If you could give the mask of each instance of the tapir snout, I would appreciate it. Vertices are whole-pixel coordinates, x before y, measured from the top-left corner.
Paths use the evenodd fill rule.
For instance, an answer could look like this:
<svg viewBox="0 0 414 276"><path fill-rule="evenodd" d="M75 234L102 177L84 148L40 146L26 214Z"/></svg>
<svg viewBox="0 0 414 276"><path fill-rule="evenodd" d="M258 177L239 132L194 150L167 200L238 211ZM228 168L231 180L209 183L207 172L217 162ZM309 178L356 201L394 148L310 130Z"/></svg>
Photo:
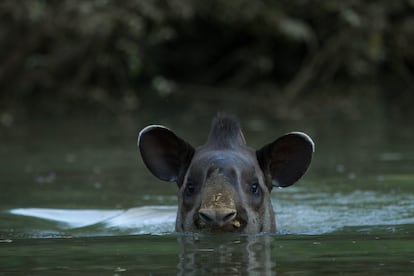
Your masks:
<svg viewBox="0 0 414 276"><path fill-rule="evenodd" d="M300 132L293 132L282 136L258 150L247 146L238 121L234 117L221 114L213 121L212 128L206 144L195 148L166 127L154 125L145 128L139 133L138 144L142 158L149 170L157 177L162 180L176 182L179 189L178 197L179 201L176 223L176 231L214 231L251 233L275 231L275 217L270 197L270 193L274 187L286 187L295 183L306 171L311 161L314 150L314 143L308 135Z"/></svg>
<svg viewBox="0 0 414 276"><path fill-rule="evenodd" d="M205 187L200 195L201 199L201 203L198 212L199 220L198 224L199 228L208 228L217 229L224 228L232 230L239 229L241 225L237 218L238 213L235 201L237 196L229 180L224 176L215 171L214 174L207 179Z"/></svg>

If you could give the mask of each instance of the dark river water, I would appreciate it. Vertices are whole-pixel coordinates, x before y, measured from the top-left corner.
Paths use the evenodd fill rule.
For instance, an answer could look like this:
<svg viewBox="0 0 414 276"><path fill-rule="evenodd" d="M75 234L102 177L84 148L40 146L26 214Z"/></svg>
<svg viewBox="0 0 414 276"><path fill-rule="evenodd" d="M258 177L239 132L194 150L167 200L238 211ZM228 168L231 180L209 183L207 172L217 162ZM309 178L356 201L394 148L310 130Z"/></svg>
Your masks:
<svg viewBox="0 0 414 276"><path fill-rule="evenodd" d="M272 200L276 215L277 234L242 235L218 234L180 234L174 232L175 213L177 209L176 184L162 182L154 178L143 165L136 147L137 134L141 128L150 123L165 124L195 145L205 142L210 124L210 116L189 116L150 115L112 119L99 119L93 116L61 119L36 119L17 121L10 127L3 126L0 131L0 275L46 275L69 274L110 275L201 275L205 274L232 275L318 275L322 274L369 275L414 275L414 129L411 123L391 119L379 112L359 119L330 118L289 121L277 121L247 114L241 116L247 142L257 148L286 132L297 130L307 132L315 140L316 148L313 162L307 174L295 186L272 191Z"/></svg>

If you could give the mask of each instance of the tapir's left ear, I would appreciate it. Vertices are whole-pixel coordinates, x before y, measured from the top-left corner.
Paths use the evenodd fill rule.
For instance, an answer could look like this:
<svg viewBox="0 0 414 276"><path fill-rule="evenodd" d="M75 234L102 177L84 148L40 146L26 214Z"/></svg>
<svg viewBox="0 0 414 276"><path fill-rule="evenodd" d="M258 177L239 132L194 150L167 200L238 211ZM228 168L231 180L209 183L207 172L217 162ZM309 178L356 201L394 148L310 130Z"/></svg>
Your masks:
<svg viewBox="0 0 414 276"><path fill-rule="evenodd" d="M183 177L189 165L194 153L194 148L184 140L179 137L172 131L164 126L156 125L150 125L142 130L139 134L137 143L143 160L148 169L157 177L162 180L174 182L178 183Z"/></svg>
<svg viewBox="0 0 414 276"><path fill-rule="evenodd" d="M292 132L281 137L257 151L257 158L260 166L264 174L266 183L270 190L274 187L287 187L295 183L306 171L311 161L315 146L311 138L304 133L298 132Z"/></svg>

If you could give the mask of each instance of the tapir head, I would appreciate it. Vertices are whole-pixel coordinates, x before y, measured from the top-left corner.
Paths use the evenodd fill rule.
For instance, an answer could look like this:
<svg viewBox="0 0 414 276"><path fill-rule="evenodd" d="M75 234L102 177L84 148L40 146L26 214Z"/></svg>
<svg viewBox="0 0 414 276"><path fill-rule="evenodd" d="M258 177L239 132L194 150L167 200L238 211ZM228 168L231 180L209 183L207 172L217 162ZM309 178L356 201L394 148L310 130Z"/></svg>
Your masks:
<svg viewBox="0 0 414 276"><path fill-rule="evenodd" d="M304 133L294 132L284 135L272 142L257 150L247 146L238 121L230 115L218 115L213 122L211 131L206 144L195 148L166 127L155 125L148 126L139 133L138 146L144 162L150 171L159 179L177 183L179 190L179 203L176 224L176 230L189 232L210 231L253 233L275 231L275 218L270 197L270 193L273 187L286 187L295 183L306 171L311 161L314 150L314 145L310 137Z"/></svg>

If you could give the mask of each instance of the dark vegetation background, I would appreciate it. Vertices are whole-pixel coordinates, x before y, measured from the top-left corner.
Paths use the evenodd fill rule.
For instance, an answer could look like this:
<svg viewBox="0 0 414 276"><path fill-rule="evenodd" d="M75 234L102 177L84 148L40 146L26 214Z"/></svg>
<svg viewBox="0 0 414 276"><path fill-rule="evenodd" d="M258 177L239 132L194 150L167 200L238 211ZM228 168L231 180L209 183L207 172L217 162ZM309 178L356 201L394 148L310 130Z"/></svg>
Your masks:
<svg viewBox="0 0 414 276"><path fill-rule="evenodd" d="M354 99L376 99L382 102L393 116L409 116L413 101L412 90L414 86L414 0L378 1L291 0L265 1L235 0L230 1L164 0L156 1L65 0L59 1L35 0L28 1L2 0L0 4L0 117L2 125L11 124L15 118L24 117L38 112L55 116L83 112L96 112L112 114L135 114L156 104L174 109L186 106L186 111L203 110L203 105L216 105L219 110L221 101L240 112L256 109L274 117L302 117L320 111L320 106L329 106L352 117L358 115L354 107Z"/></svg>

